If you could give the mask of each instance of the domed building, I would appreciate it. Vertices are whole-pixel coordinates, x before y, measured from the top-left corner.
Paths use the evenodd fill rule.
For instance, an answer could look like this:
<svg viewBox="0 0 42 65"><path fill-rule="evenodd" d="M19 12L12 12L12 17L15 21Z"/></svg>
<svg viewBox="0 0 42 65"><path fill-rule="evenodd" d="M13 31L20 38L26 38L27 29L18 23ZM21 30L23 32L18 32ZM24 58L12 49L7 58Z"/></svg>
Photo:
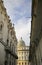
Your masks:
<svg viewBox="0 0 42 65"><path fill-rule="evenodd" d="M25 46L25 42L21 39L23 38L21 38L18 43L18 47L24 47Z"/></svg>
<svg viewBox="0 0 42 65"><path fill-rule="evenodd" d="M26 46L26 45L22 38L21 38L18 43L17 48L17 54L18 56L17 65L28 65L29 57L29 46Z"/></svg>

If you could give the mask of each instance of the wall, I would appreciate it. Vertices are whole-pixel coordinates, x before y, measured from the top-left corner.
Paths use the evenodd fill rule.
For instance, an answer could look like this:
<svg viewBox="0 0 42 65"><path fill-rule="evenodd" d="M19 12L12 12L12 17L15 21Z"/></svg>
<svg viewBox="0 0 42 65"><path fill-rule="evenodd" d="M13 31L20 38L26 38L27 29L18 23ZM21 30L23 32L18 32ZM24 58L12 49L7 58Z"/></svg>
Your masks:
<svg viewBox="0 0 42 65"><path fill-rule="evenodd" d="M0 44L0 65L4 65L5 61L5 53L4 44L3 46L1 42Z"/></svg>

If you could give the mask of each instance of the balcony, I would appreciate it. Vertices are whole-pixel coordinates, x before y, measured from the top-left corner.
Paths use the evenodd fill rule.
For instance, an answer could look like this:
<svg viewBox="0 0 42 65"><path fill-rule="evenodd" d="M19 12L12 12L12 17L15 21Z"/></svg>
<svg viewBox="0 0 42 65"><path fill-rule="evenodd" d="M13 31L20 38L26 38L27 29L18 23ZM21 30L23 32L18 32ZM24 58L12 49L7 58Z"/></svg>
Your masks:
<svg viewBox="0 0 42 65"><path fill-rule="evenodd" d="M6 44L1 38L0 41L2 44L3 45L5 46L5 51L9 54L11 54L14 58L18 59L18 57L15 52L14 53L8 45L6 45Z"/></svg>
<svg viewBox="0 0 42 65"><path fill-rule="evenodd" d="M10 54L17 59L18 59L18 58L15 52L13 54L13 52L8 45L7 47L6 45L5 49L8 54Z"/></svg>

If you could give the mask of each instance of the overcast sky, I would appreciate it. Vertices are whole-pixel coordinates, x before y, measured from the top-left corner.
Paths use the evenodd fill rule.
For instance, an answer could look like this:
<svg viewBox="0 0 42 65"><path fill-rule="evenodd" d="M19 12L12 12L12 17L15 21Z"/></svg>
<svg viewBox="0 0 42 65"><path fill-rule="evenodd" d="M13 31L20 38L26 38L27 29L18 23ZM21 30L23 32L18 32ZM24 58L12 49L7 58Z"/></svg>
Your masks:
<svg viewBox="0 0 42 65"><path fill-rule="evenodd" d="M30 41L30 34L31 22L31 0L4 0L4 4L7 10L8 15L9 15L12 22L13 23L15 24L15 28L16 34L18 40L22 37L26 44L27 45L29 45Z"/></svg>

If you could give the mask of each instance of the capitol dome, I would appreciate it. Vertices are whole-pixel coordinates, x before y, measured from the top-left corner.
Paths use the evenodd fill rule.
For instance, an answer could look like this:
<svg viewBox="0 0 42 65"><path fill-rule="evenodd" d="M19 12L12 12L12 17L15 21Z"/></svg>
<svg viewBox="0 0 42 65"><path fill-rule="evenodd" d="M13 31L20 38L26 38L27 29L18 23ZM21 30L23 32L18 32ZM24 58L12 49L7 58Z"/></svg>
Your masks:
<svg viewBox="0 0 42 65"><path fill-rule="evenodd" d="M18 43L18 47L25 46L25 42L21 39L23 38L21 38Z"/></svg>

